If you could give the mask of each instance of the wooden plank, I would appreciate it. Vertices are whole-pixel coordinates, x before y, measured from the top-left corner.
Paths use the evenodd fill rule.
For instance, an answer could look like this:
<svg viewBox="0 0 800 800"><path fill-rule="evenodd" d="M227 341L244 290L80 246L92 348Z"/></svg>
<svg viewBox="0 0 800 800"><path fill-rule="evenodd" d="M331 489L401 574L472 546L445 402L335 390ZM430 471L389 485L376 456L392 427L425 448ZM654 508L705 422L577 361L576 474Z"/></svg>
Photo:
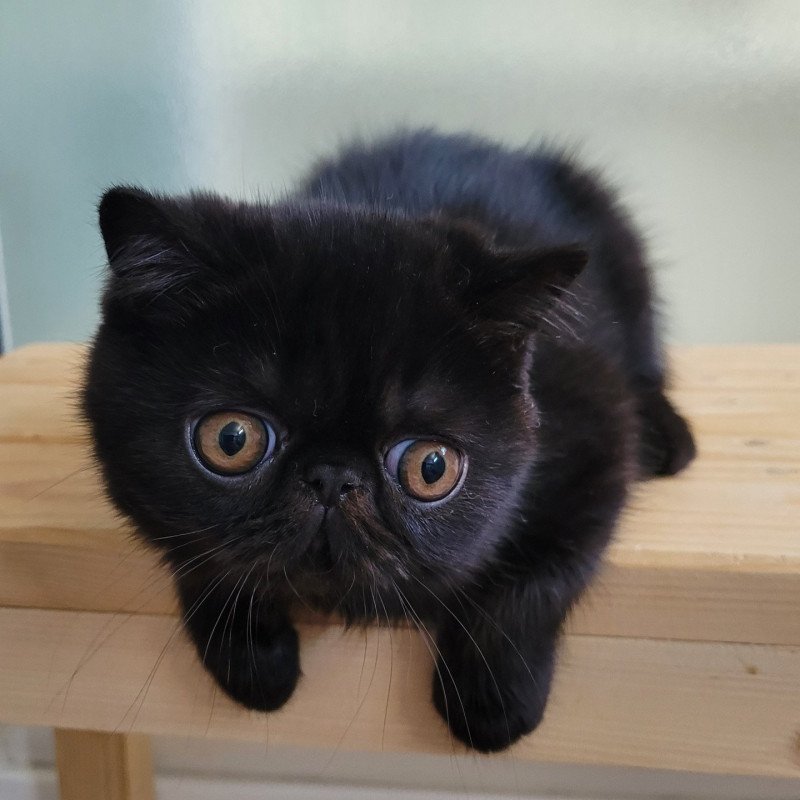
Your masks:
<svg viewBox="0 0 800 800"><path fill-rule="evenodd" d="M55 733L56 755L61 800L154 800L155 796L150 745L148 737L136 734L128 735L61 729L57 729Z"/></svg>
<svg viewBox="0 0 800 800"><path fill-rule="evenodd" d="M800 594L796 575L786 573L768 575L739 571L720 571L608 565L599 575L594 586L572 614L568 630L579 634L767 644L800 645ZM0 542L0 606L91 611L162 614L177 614L177 603L169 574L154 554L135 541L120 543L118 551L25 542ZM295 612L300 619L308 617L301 606Z"/></svg>
<svg viewBox="0 0 800 800"><path fill-rule="evenodd" d="M779 345L726 348L685 348L674 351L677 399L693 420L702 456L684 475L639 486L596 586L573 616L572 631L588 634L800 645L800 346ZM171 588L154 555L132 540L130 529L118 518L102 495L85 433L75 418L76 386L85 350L75 345L37 345L20 349L0 359L0 605L174 614L175 606Z"/></svg>
<svg viewBox="0 0 800 800"><path fill-rule="evenodd" d="M772 574L745 570L723 570L691 568L629 566L609 563L572 614L568 629L575 633L611 636L766 644L800 645L800 581L796 572L789 570Z"/></svg>
<svg viewBox="0 0 800 800"><path fill-rule="evenodd" d="M689 348L675 351L673 359L679 379L674 395L693 421L700 441L701 458L682 476L641 485L610 556L613 563L638 562L664 558L710 560L722 567L744 560L768 566L780 557L800 563L800 537L796 536L800 499L800 346L774 345L742 348ZM0 358L0 440L3 456L0 475L4 503L0 515L0 539L17 538L53 529L52 504L61 509L61 528L84 532L87 504L95 521L91 528L104 532L110 547L116 547L118 523L106 506L91 470L87 435L75 418L74 407L82 348L72 345L32 345ZM677 508L685 524L675 525ZM51 479L64 481L49 490Z"/></svg>
<svg viewBox="0 0 800 800"><path fill-rule="evenodd" d="M0 606L82 610L117 611L137 613L176 614L177 604L169 572L163 568L155 554L138 541L122 540L116 550L95 548L88 544L79 546L26 542L0 542Z"/></svg>
<svg viewBox="0 0 800 800"><path fill-rule="evenodd" d="M431 659L425 643L415 632L374 628L346 633L327 624L301 626L303 677L294 697L280 713L266 715L250 712L227 700L203 671L175 619L156 615L118 615L0 608L0 641L15 643L0 650L0 718L11 723L59 726L117 733L146 733L259 741L267 747L301 745L323 766L336 750L447 753L460 753L430 704ZM573 635L565 641L552 701L541 729L512 749L509 759L622 765L735 774L800 777L800 648L640 640Z"/></svg>

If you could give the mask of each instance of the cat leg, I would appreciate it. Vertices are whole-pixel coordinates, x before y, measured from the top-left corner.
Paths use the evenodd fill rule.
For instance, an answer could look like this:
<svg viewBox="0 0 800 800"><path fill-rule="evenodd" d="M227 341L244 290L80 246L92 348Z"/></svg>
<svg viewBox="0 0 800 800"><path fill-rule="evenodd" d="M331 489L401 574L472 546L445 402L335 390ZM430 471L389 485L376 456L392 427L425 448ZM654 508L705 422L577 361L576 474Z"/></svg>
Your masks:
<svg viewBox="0 0 800 800"><path fill-rule="evenodd" d="M566 608L548 606L557 594L547 599L533 582L520 582L489 598L463 595L452 598L439 626L437 643L438 655L433 685L433 703L457 739L478 751L489 752L503 750L536 728L543 718L553 674L558 634Z"/></svg>
<svg viewBox="0 0 800 800"><path fill-rule="evenodd" d="M253 588L233 581L226 583L215 576L202 580L193 578L178 578L177 586L182 608L185 628L193 642L204 666L224 691L233 699L251 709L270 711L281 707L292 694L300 674L297 634L283 606L256 597Z"/></svg>

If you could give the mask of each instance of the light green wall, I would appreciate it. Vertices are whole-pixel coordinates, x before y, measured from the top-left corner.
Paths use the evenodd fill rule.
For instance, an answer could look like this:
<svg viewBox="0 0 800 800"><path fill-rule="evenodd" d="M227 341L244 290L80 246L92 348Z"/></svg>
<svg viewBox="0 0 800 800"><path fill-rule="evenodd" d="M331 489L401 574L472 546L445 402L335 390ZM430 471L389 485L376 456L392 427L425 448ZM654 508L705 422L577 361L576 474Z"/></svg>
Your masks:
<svg viewBox="0 0 800 800"><path fill-rule="evenodd" d="M0 217L15 345L36 339L86 339L94 325L104 255L94 223L94 206L102 188L113 182L132 182L159 189L179 190L201 185L244 196L281 190L316 156L353 132L370 134L401 125L434 124L446 130L471 129L514 143L543 140L577 146L587 161L608 169L651 239L671 340L685 342L800 340L798 258L800 247L800 4L793 2L457 2L210 2L203 0L127 3L91 0L25 2L5 0L0 17Z"/></svg>
<svg viewBox="0 0 800 800"><path fill-rule="evenodd" d="M97 299L105 257L95 224L95 206L103 187L120 180L174 189L186 187L182 135L188 121L182 67L185 26L182 5L156 2L112 3L97 0L28 2L5 1L0 12L0 219L9 295L14 345L38 339L86 339L95 324Z"/></svg>

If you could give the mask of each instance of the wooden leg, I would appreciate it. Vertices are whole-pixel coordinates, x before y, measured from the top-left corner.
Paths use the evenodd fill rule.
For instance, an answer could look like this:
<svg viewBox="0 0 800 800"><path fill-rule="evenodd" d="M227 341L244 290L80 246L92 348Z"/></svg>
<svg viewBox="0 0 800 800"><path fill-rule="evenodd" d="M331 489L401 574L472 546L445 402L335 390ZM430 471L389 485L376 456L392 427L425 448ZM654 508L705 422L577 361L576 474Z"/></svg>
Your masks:
<svg viewBox="0 0 800 800"><path fill-rule="evenodd" d="M154 786L150 742L147 736L132 734L115 734L65 729L55 729L57 767L59 775L61 800L154 800Z"/></svg>

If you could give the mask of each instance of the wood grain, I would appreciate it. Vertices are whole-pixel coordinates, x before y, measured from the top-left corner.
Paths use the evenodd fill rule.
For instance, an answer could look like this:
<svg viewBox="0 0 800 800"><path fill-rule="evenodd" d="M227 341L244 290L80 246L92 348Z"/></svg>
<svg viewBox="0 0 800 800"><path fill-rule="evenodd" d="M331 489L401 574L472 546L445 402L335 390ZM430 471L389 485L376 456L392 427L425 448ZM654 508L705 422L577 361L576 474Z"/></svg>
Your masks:
<svg viewBox="0 0 800 800"><path fill-rule="evenodd" d="M433 670L424 640L414 632L374 628L346 633L333 625L301 625L301 655L304 675L296 693L281 712L269 715L246 711L223 696L200 666L176 620L162 615L121 615L0 608L0 641L14 641L14 647L0 649L0 718L11 723L48 725L120 733L146 733L259 741L266 747L298 745L309 749L309 758L318 758L321 769L335 750L459 753L428 699ZM551 705L541 728L510 751L513 759L612 764L721 773L800 777L800 754L798 747L800 648L659 641L573 635L565 640Z"/></svg>

